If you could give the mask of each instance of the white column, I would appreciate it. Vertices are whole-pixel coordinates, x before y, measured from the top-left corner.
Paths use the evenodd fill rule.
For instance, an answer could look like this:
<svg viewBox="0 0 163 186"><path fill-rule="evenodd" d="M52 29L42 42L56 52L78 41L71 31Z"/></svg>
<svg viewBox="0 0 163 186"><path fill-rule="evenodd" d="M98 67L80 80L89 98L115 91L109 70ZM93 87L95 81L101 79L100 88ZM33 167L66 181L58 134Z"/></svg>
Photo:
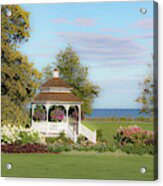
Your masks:
<svg viewBox="0 0 163 186"><path fill-rule="evenodd" d="M80 134L81 129L80 131L81 119L81 105L78 105L78 113L79 111L78 115L79 113L78 124L78 133Z"/></svg>
<svg viewBox="0 0 163 186"><path fill-rule="evenodd" d="M32 127L34 122L33 118L34 112L35 104L32 104L32 117L31 115L32 119L31 117L32 123Z"/></svg>
<svg viewBox="0 0 163 186"><path fill-rule="evenodd" d="M67 129L69 122L69 118L68 114L69 110L69 105L65 105L66 111L66 122L65 131L67 134Z"/></svg>
<svg viewBox="0 0 163 186"><path fill-rule="evenodd" d="M50 105L49 104L45 104L46 110L46 131L47 135L49 131L49 123L48 118Z"/></svg>
<svg viewBox="0 0 163 186"><path fill-rule="evenodd" d="M96 137L97 133L96 135L96 130L94 131L93 142L96 143Z"/></svg>

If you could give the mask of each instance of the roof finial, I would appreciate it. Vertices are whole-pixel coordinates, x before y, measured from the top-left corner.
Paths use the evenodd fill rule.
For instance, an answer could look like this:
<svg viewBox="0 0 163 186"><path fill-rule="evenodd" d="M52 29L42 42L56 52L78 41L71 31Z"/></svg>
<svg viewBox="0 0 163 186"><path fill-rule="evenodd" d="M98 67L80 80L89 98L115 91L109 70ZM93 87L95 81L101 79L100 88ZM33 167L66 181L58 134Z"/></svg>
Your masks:
<svg viewBox="0 0 163 186"><path fill-rule="evenodd" d="M53 74L54 79L55 78L59 78L59 72L57 68L55 68Z"/></svg>

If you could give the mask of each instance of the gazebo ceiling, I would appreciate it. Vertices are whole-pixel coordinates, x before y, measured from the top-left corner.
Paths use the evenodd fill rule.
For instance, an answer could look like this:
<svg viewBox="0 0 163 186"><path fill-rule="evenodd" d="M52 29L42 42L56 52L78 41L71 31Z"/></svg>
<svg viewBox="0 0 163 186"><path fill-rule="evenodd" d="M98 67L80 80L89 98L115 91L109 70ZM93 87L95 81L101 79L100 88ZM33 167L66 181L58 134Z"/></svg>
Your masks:
<svg viewBox="0 0 163 186"><path fill-rule="evenodd" d="M34 101L57 101L68 102L66 101L73 102L82 102L80 98L76 97L75 95L71 93L67 93L66 92L64 93L63 93L59 92L61 93L53 92L43 92L39 93L35 98Z"/></svg>

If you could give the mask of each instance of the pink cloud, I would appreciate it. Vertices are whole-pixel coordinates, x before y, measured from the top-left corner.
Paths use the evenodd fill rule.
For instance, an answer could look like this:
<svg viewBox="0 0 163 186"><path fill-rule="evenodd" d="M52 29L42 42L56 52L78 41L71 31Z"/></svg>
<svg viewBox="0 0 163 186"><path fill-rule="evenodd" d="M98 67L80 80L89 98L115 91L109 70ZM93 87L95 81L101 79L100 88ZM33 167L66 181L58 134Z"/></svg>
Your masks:
<svg viewBox="0 0 163 186"><path fill-rule="evenodd" d="M116 33L114 32L119 33L126 34L127 32L127 31L121 28L112 28L106 27L108 28L103 28L102 31L105 32L109 32Z"/></svg>
<svg viewBox="0 0 163 186"><path fill-rule="evenodd" d="M137 35L129 36L129 38L134 39L152 39L153 37L153 33L145 33L147 34Z"/></svg>
<svg viewBox="0 0 163 186"><path fill-rule="evenodd" d="M147 36L143 36L121 37L117 37L105 34L92 33L82 32L59 32L61 33L57 33L60 38L71 44L76 47L78 52L82 59L89 60L94 60L102 62L106 62L111 65L115 64L116 65L123 64L121 65L127 64L125 65L138 64L143 64L142 61L144 61L144 52L147 50L137 42L134 41L135 38L142 38ZM113 64L109 62L111 62L112 60ZM138 63L136 62L141 61ZM117 61L116 63L114 62Z"/></svg>
<svg viewBox="0 0 163 186"><path fill-rule="evenodd" d="M95 25L96 21L94 19L88 18L77 18L73 20L69 20L65 18L56 18L58 19L53 19L52 22L58 24L69 24L80 27L87 27Z"/></svg>
<svg viewBox="0 0 163 186"><path fill-rule="evenodd" d="M89 26L93 26L95 24L95 20L90 18L76 18L74 22L76 24L74 25L80 26L84 26L88 27Z"/></svg>
<svg viewBox="0 0 163 186"><path fill-rule="evenodd" d="M153 29L153 19L145 19L141 20L137 22L136 21L135 27L142 29Z"/></svg>

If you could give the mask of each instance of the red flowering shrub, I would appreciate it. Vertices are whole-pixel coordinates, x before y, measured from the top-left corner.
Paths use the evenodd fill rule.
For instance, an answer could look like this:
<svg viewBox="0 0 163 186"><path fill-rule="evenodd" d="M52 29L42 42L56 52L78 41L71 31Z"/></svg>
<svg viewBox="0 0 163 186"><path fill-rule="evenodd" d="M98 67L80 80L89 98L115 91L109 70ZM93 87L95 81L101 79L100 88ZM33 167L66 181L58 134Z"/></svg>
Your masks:
<svg viewBox="0 0 163 186"><path fill-rule="evenodd" d="M46 110L45 106L41 105L37 105L34 111L33 120L36 121L45 121L46 119Z"/></svg>
<svg viewBox="0 0 163 186"><path fill-rule="evenodd" d="M47 146L39 144L2 144L1 147L1 151L5 153L47 153L48 151Z"/></svg>
<svg viewBox="0 0 163 186"><path fill-rule="evenodd" d="M60 110L61 109L57 109L50 112L52 113L50 114L52 122L53 121L62 121L64 118L64 111Z"/></svg>
<svg viewBox="0 0 163 186"><path fill-rule="evenodd" d="M138 145L154 145L155 143L154 135L153 131L146 130L139 128L141 127L135 126L130 126L126 127L121 127L118 129L117 130L116 136L114 136L114 138L119 145L133 144Z"/></svg>

